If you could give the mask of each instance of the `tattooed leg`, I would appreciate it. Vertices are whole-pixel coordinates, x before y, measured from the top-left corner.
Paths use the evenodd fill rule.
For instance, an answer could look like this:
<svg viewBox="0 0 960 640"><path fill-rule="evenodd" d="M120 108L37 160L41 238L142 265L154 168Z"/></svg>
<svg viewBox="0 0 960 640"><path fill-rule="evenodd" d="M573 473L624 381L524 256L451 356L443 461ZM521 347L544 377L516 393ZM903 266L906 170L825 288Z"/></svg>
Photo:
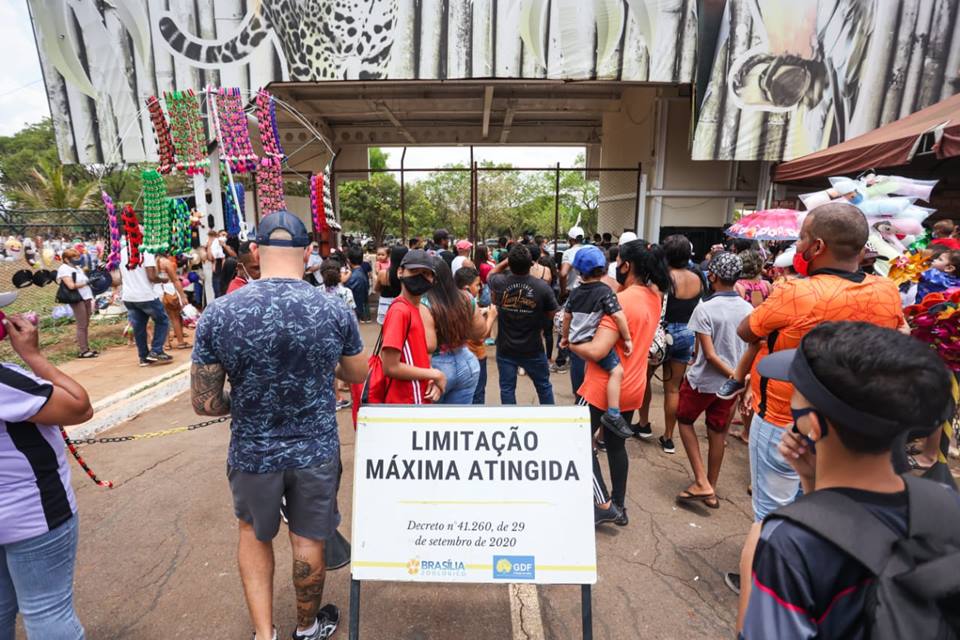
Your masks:
<svg viewBox="0 0 960 640"><path fill-rule="evenodd" d="M298 629L304 630L314 625L320 605L324 586L326 568L324 557L324 542L308 539L297 535L291 532L290 537L293 555L293 580L297 601L297 607Z"/></svg>

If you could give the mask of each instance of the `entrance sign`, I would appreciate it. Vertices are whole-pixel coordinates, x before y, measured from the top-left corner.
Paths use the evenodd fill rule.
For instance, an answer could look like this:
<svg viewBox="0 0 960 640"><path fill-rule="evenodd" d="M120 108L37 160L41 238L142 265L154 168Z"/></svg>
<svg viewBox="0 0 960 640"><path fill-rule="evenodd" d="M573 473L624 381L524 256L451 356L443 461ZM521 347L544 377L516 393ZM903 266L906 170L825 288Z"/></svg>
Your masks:
<svg viewBox="0 0 960 640"><path fill-rule="evenodd" d="M596 556L593 511L591 432L587 407L532 406L528 407L374 405L360 408L356 442L352 537L352 575L354 579L427 582L592 584L596 582Z"/></svg>

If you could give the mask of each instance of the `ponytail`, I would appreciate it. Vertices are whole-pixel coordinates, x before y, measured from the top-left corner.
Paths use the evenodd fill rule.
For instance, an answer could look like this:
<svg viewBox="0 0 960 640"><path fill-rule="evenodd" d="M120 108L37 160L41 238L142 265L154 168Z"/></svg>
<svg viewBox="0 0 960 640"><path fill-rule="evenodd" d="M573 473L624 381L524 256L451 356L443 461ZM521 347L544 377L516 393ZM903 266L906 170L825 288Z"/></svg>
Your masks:
<svg viewBox="0 0 960 640"><path fill-rule="evenodd" d="M623 244L620 248L620 258L631 265L631 270L639 284L654 285L664 294L668 293L671 289L672 283L669 273L669 269L663 249L655 244L648 245L639 239Z"/></svg>

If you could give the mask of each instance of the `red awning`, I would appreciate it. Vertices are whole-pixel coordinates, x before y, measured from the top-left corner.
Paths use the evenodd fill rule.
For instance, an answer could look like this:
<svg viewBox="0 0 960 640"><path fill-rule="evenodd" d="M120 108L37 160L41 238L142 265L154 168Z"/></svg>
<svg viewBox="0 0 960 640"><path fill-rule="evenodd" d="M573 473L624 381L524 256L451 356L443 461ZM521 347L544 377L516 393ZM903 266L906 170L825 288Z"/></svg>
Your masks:
<svg viewBox="0 0 960 640"><path fill-rule="evenodd" d="M816 177L854 174L867 169L893 167L909 163L916 152L919 140L925 134L933 132L940 137L934 151L938 158L948 158L960 155L960 93L922 110L859 136L814 153L779 164L775 169L774 182L792 182Z"/></svg>

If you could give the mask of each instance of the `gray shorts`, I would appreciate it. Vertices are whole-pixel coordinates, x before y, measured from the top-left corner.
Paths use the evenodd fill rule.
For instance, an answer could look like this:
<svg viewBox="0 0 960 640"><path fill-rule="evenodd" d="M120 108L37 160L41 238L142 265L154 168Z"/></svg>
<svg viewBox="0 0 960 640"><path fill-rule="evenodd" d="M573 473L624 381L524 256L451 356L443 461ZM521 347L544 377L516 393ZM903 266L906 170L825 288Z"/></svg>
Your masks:
<svg viewBox="0 0 960 640"><path fill-rule="evenodd" d="M299 536L313 540L325 540L333 535L340 521L340 516L337 506L337 497L340 475L340 457L336 455L316 466L265 473L247 473L227 467L227 475L232 493L236 517L252 525L257 539L264 542L272 540L279 531L281 498L286 497L286 512L290 531Z"/></svg>

